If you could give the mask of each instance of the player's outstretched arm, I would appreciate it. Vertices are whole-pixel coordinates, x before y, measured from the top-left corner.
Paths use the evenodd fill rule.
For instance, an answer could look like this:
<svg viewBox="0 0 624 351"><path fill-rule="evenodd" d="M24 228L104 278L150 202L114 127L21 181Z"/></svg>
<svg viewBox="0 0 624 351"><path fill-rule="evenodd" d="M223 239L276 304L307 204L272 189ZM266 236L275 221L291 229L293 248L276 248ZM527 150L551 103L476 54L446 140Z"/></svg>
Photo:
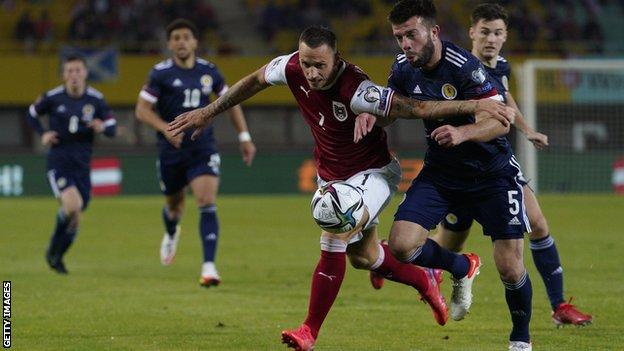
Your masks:
<svg viewBox="0 0 624 351"><path fill-rule="evenodd" d="M508 91L507 94L507 105L514 109L515 113L515 124L516 128L520 130L531 143L538 149L542 149L548 145L548 136L542 133L539 133L529 126L518 107L518 106L513 97Z"/></svg>
<svg viewBox="0 0 624 351"><path fill-rule="evenodd" d="M442 119L454 117L461 115L475 115L476 122L489 118L493 118L508 126L513 118L506 107L502 102L492 99L448 101L422 101L402 96L398 94L393 94L390 111L388 117L392 119Z"/></svg>
<svg viewBox="0 0 624 351"><path fill-rule="evenodd" d="M262 68L238 81L225 93L216 100L207 106L184 113L176 117L174 121L170 122L167 129L171 134L175 136L182 133L186 130L195 129L191 138L194 139L201 134L203 130L215 116L248 99L269 86L264 77L265 65Z"/></svg>

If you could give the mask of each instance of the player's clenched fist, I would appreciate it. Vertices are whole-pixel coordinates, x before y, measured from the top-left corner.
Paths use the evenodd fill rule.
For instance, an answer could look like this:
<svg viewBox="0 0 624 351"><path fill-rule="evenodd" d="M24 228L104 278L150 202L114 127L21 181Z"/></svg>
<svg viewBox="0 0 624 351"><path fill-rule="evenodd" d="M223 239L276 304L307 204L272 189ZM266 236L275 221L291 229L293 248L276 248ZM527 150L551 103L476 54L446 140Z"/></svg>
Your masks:
<svg viewBox="0 0 624 351"><path fill-rule="evenodd" d="M463 133L462 129L454 127L450 125L445 125L435 129L431 134L431 138L437 142L440 146L447 147L453 147L458 145L462 143L467 140L464 133Z"/></svg>

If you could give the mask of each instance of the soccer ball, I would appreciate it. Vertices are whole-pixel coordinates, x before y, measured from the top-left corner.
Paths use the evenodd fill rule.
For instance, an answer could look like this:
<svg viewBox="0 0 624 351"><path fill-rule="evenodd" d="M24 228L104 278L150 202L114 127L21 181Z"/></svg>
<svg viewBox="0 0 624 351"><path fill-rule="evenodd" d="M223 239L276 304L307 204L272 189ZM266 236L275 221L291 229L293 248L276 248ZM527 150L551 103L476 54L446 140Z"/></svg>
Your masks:
<svg viewBox="0 0 624 351"><path fill-rule="evenodd" d="M343 233L352 230L362 218L364 211L364 204L361 193L357 188L347 183L340 181L335 181L327 184L316 191L312 199L311 205L312 215L317 224L324 230L331 233Z"/></svg>

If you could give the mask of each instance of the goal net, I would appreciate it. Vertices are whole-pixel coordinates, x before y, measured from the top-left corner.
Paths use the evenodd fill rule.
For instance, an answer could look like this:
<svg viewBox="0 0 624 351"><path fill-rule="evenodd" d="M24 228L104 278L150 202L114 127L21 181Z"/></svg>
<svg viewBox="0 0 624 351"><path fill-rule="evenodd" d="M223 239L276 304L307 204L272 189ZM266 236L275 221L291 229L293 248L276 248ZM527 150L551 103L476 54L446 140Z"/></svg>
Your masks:
<svg viewBox="0 0 624 351"><path fill-rule="evenodd" d="M521 75L520 106L527 121L534 129L548 135L550 146L543 150L537 150L524 138L519 138L516 146L526 177L531 180L531 186L542 192L601 192L624 191L624 60L528 60L523 65Z"/></svg>

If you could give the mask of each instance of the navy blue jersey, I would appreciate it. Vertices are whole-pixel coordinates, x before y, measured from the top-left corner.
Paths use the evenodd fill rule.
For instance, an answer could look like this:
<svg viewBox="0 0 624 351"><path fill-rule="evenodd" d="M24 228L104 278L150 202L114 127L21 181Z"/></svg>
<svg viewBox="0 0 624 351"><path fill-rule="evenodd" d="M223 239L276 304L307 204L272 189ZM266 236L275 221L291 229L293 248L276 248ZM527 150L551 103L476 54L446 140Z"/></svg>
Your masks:
<svg viewBox="0 0 624 351"><path fill-rule="evenodd" d="M48 114L49 118L49 130L58 133L59 142L51 146L48 156L48 166L58 167L68 169L74 169L89 170L94 136L94 130L88 126L94 118L104 121L105 128L104 134L108 136L114 136L116 129L116 122L101 93L93 88L87 87L84 94L79 97L72 97L67 94L64 86L60 86L48 91L29 107L29 114L28 121L39 134L43 133L43 128L38 119L39 116Z"/></svg>
<svg viewBox="0 0 624 351"><path fill-rule="evenodd" d="M449 42L442 41L442 58L436 67L429 72L412 66L403 55L399 55L393 65L388 81L388 86L403 95L426 101L463 100L496 97L498 92L491 82L481 62L468 51ZM434 140L430 136L431 132L440 126L448 124L455 126L465 125L476 122L474 117L465 115L443 120L430 120L424 121L428 148L425 158L425 164L429 170L454 178L470 178L494 175L508 165L512 152L506 138L500 137L488 142L465 142L453 148L443 148Z"/></svg>
<svg viewBox="0 0 624 351"><path fill-rule="evenodd" d="M156 110L162 119L167 122L173 121L179 115L210 103L210 95L213 93L219 96L223 94L227 89L224 78L213 63L197 58L193 68L187 69L176 65L174 59L168 59L155 65L149 75L148 81L140 93L140 97L151 103L155 104ZM213 132L212 127L207 127L200 138L195 141L190 140L191 133L186 133L181 148L204 146L213 142ZM158 132L158 146L161 151L175 149L165 138L162 134Z"/></svg>
<svg viewBox="0 0 624 351"><path fill-rule="evenodd" d="M504 102L507 103L507 98L506 94L509 90L509 84L511 72L511 66L504 57L498 55L497 59L497 63L495 68L484 66L490 78L492 84L503 99Z"/></svg>

